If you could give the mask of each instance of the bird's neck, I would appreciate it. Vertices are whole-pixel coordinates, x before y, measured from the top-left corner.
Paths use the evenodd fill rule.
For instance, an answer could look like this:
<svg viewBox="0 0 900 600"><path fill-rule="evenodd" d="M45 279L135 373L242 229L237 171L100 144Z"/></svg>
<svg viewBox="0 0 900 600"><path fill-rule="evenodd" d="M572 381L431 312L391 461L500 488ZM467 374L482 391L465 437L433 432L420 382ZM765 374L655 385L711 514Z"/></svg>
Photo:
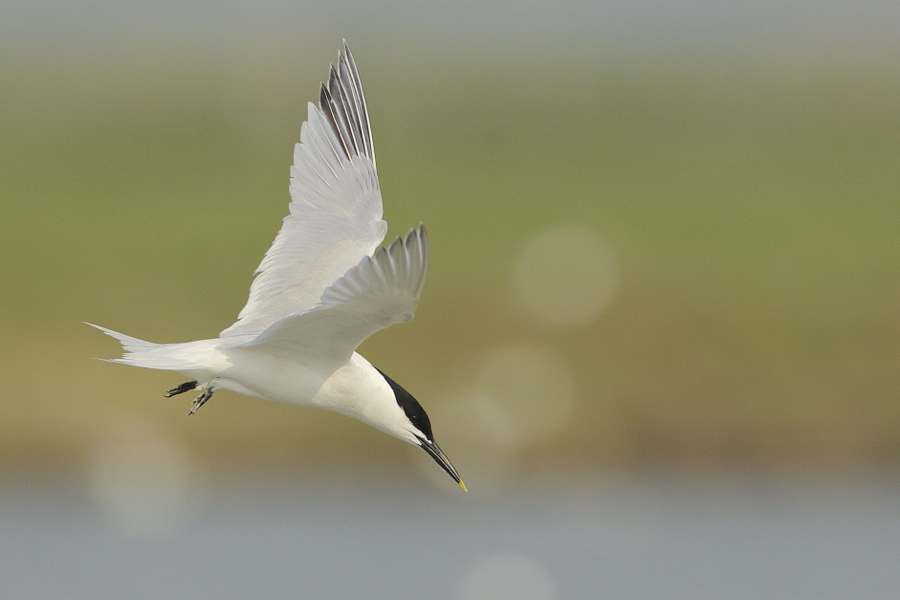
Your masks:
<svg viewBox="0 0 900 600"><path fill-rule="evenodd" d="M358 353L354 353L349 362L337 370L322 386L312 400L313 404L320 408L340 413L364 422L393 436L413 444L417 444L417 440L409 430L408 419L397 401L393 391L380 372Z"/></svg>

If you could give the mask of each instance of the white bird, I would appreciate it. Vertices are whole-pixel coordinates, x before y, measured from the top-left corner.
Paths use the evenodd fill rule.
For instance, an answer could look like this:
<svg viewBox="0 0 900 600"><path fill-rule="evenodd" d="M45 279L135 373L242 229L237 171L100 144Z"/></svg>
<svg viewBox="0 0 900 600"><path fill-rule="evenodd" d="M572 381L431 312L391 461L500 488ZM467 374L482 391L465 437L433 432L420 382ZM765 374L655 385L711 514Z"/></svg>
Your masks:
<svg viewBox="0 0 900 600"><path fill-rule="evenodd" d="M464 482L434 439L428 414L412 395L354 351L372 333L396 323L410 321L422 295L428 268L428 244L424 224L380 250L386 231L366 103L355 62L345 40L336 68L332 65L327 85L321 84L319 106L308 103L308 120L302 125L291 171L289 215L257 270L247 301L236 322L213 339L171 344L150 343L91 324L120 342L127 354L113 362L147 368L175 371L191 380L167 392L167 397L194 389L201 390L189 414L195 413L219 388L276 402L315 407L350 416L426 451L465 491Z"/></svg>

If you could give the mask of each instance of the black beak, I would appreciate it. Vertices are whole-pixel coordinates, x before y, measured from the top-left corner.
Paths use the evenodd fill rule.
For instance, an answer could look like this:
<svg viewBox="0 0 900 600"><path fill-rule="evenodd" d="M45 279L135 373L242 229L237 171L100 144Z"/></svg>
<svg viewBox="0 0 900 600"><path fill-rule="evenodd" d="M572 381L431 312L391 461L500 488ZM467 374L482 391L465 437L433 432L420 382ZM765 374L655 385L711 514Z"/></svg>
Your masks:
<svg viewBox="0 0 900 600"><path fill-rule="evenodd" d="M421 447L456 481L463 490L467 492L467 488L458 473L440 447L434 442L423 438L419 438Z"/></svg>

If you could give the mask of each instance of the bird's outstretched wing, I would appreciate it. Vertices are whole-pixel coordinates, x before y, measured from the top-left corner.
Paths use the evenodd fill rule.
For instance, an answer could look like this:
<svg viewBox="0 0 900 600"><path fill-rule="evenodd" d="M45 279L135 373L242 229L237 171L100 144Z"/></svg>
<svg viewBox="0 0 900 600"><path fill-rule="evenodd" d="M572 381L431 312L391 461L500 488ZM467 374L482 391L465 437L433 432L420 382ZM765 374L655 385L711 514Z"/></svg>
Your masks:
<svg viewBox="0 0 900 600"><path fill-rule="evenodd" d="M404 238L399 238L386 248L382 248L371 257L366 257L326 290L319 305L303 313L283 318L270 326L255 339L240 346L308 363L317 362L338 365L345 363L360 344L373 333L396 323L410 321L422 295L428 270L428 245L424 225L420 225Z"/></svg>
<svg viewBox="0 0 900 600"><path fill-rule="evenodd" d="M290 188L291 198L290 213L259 267L246 304L235 323L219 334L234 346L253 339L278 320L304 311L318 305L325 290L367 256L371 256L384 239L387 225L382 219L382 204L371 134L364 95L355 62L345 41L337 67L332 66L328 82L321 85L319 107L308 103L308 121L303 123L299 142L295 147Z"/></svg>

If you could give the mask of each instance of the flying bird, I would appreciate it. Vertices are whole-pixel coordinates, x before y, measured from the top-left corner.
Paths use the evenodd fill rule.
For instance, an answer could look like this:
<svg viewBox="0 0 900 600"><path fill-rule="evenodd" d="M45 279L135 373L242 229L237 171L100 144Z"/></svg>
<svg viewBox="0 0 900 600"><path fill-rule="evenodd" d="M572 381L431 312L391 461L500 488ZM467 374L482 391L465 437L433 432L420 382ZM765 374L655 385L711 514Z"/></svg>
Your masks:
<svg viewBox="0 0 900 600"><path fill-rule="evenodd" d="M411 321L422 295L428 270L428 242L424 224L382 248L386 230L369 118L356 64L345 40L336 68L332 65L327 84L321 84L318 107L309 102L307 122L303 122L291 170L289 215L256 271L247 302L236 322L221 332L218 338L162 345L148 342L88 323L121 342L126 354L109 362L178 372L190 380L166 392L168 397L194 390L201 391L188 414L194 414L219 388L272 401L324 409L352 417L404 441L421 447L465 490L464 482L434 439L429 416L411 394L355 351L373 333L396 323Z"/></svg>

